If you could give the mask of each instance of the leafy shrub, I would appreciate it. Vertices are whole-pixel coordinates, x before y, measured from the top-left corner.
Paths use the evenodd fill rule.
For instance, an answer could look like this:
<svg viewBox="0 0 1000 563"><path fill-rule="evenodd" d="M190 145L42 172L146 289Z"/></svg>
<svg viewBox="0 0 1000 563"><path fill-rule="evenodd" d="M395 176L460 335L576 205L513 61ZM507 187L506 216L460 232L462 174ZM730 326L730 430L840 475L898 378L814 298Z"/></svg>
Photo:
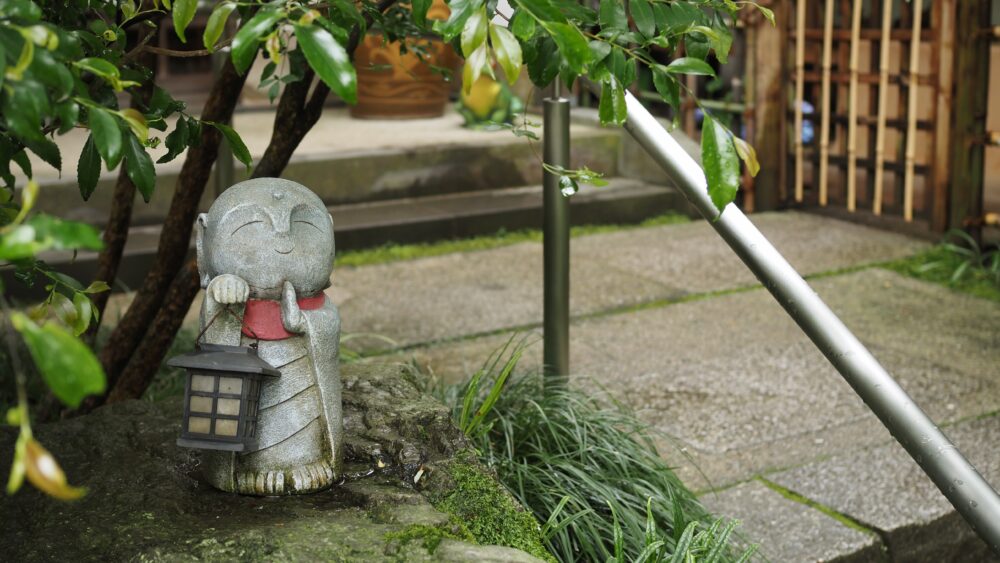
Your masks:
<svg viewBox="0 0 1000 563"><path fill-rule="evenodd" d="M712 519L696 498L679 480L659 454L653 442L650 428L625 407L604 395L594 396L581 390L582 385L553 384L537 374L513 374L524 347L510 342L487 361L483 368L462 384L436 388L436 392L453 410L454 420L473 442L485 464L495 469L501 481L543 524L542 535L552 553L561 561L636 561L707 560L731 561L735 558L727 543L735 524Z"/></svg>

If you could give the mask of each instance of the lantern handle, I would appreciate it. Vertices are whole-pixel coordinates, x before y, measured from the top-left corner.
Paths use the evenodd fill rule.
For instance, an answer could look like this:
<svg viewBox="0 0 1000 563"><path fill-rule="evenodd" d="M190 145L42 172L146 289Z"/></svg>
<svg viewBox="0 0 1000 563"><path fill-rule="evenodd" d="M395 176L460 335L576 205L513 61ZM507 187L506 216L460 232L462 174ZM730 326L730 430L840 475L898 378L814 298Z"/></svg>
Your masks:
<svg viewBox="0 0 1000 563"><path fill-rule="evenodd" d="M216 313L202 329L196 337L196 345L200 345L202 342L202 338L207 331L223 312L228 312L234 319L238 319L241 324L241 329L246 329L254 339L256 341L249 346L256 351L259 346L260 339L253 329L245 322L245 318L239 316L229 307L231 306L227 304Z"/></svg>

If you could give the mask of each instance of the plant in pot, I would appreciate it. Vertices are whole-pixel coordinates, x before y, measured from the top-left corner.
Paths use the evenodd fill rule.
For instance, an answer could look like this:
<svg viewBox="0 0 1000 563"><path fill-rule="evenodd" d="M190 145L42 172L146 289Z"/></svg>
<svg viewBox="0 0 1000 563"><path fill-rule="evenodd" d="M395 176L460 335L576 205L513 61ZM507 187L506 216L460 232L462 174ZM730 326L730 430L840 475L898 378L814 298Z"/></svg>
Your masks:
<svg viewBox="0 0 1000 563"><path fill-rule="evenodd" d="M461 63L452 46L427 33L424 27L429 21L449 19L450 11L444 0L433 0L422 22L411 16L408 7L395 5L385 13L381 28L370 31L359 44L355 54L358 101L349 110L354 118L383 119L406 119L436 117L442 115L448 102L450 89L449 81L452 71Z"/></svg>

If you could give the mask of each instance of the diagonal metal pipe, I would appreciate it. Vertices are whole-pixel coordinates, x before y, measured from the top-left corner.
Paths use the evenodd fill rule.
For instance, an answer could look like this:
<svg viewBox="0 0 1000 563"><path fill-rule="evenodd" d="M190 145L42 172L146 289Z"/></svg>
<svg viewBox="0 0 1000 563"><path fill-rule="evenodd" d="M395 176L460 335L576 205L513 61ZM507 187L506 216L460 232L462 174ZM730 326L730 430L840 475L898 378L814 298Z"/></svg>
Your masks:
<svg viewBox="0 0 1000 563"><path fill-rule="evenodd" d="M709 196L704 171L632 94L626 92L627 118L624 127L676 184L690 202L702 214L833 365L975 531L996 554L1000 556L1000 497L953 444L909 396L771 244L735 205L729 204L720 216ZM601 91L587 84L598 96Z"/></svg>

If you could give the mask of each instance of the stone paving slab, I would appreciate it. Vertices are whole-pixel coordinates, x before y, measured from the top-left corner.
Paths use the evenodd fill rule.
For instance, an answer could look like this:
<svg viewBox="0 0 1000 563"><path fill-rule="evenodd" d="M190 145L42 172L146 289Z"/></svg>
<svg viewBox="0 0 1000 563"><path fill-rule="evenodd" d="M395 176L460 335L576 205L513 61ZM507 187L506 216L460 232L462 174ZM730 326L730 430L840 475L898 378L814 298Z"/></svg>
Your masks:
<svg viewBox="0 0 1000 563"><path fill-rule="evenodd" d="M703 503L715 516L739 519L741 524L737 530L741 537L740 545L758 544L758 554L771 561L785 563L827 561L858 563L883 561L883 544L876 534L848 526L817 509L787 498L758 481L751 481L715 494L707 494L701 497Z"/></svg>
<svg viewBox="0 0 1000 563"><path fill-rule="evenodd" d="M758 474L800 465L831 453L887 442L891 436L766 291L756 289L631 313L596 317L575 322L571 330L571 369L578 377L590 377L636 409L641 417L674 439L663 441L664 451L690 486L701 489L724 486ZM813 281L812 286L926 411L938 422L955 421L1000 409L1000 332L989 328L1000 326L1000 305L876 268ZM469 375L508 335L496 335L396 354L402 360L413 358L447 380ZM525 356L524 367L540 365L541 345L536 343ZM678 455L671 442L680 443L709 481L683 456Z"/></svg>
<svg viewBox="0 0 1000 563"><path fill-rule="evenodd" d="M878 531L885 540L893 561L953 561L952 554L962 554L960 561L1000 561L974 533L926 475L897 443L891 442L877 446L858 450L767 477L774 482ZM1000 441L1000 416L993 416L959 423L942 429L991 484L1000 484L1000 458L997 454Z"/></svg>
<svg viewBox="0 0 1000 563"><path fill-rule="evenodd" d="M526 243L513 246L360 268L335 269L331 293L340 306L346 332L381 334L404 346L449 339L541 323L542 317L542 248L540 243ZM571 247L571 314L582 315L664 299L676 299L691 294L727 290L757 284L753 276L704 220L688 224L629 230L575 238ZM908 237L805 213L786 212L755 214L752 220L802 274L812 274L904 257L926 247L925 243ZM384 348L384 341L369 340L364 345Z"/></svg>

